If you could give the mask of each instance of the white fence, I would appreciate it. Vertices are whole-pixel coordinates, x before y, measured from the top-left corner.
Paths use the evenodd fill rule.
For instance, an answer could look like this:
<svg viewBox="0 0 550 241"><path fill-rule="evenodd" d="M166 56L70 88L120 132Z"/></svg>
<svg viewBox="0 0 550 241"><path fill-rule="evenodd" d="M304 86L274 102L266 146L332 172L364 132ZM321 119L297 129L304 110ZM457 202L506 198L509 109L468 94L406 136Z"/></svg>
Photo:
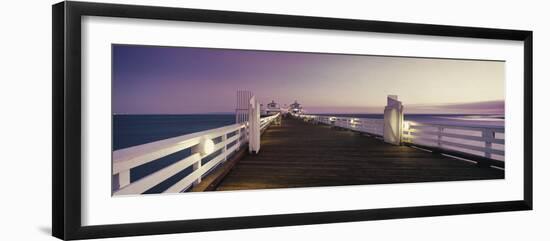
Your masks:
<svg viewBox="0 0 550 241"><path fill-rule="evenodd" d="M325 124L339 127L356 131L370 134L374 135L383 136L384 124L384 119L364 118L343 117L337 116L308 115L300 115L300 117L307 121L311 121Z"/></svg>
<svg viewBox="0 0 550 241"><path fill-rule="evenodd" d="M113 152L112 179L113 183L112 187L113 195L141 194L152 188L171 177L192 166L193 171L188 175L174 184L164 191L164 193L175 193L185 191L193 185L201 182L201 178L220 164L226 161L230 156L241 148L248 140L248 130L247 123L241 123L189 134L158 141L118 150ZM166 167L133 182L130 179L130 173L131 169L157 160L161 158L189 148L192 151L190 155ZM261 130L267 128L279 115L266 117L261 119ZM220 152L216 157L203 164L203 159L216 152ZM216 139L217 143L213 143Z"/></svg>
<svg viewBox="0 0 550 241"><path fill-rule="evenodd" d="M265 117L260 119L260 130L262 131L266 128L278 118L280 118L280 113L277 113L277 114Z"/></svg>
<svg viewBox="0 0 550 241"><path fill-rule="evenodd" d="M504 157L505 153L504 148L504 128L468 127L419 123L405 120L403 128L402 142L425 147L431 147L449 151L484 157L492 160L504 161ZM298 116L308 122L320 123L375 135L383 136L384 119L359 118L332 116L308 115L303 114Z"/></svg>
<svg viewBox="0 0 550 241"><path fill-rule="evenodd" d="M236 122L234 123L240 123L247 122L249 119L249 112L250 104L249 102L253 95L252 91L241 90L237 91L237 92L236 101L237 99L236 106L235 114Z"/></svg>
<svg viewBox="0 0 550 241"><path fill-rule="evenodd" d="M403 142L425 146L456 151L473 155L485 157L491 159L503 161L505 153L504 148L505 141L504 136L504 128L470 127L431 124L419 123L409 121L404 122L404 128Z"/></svg>

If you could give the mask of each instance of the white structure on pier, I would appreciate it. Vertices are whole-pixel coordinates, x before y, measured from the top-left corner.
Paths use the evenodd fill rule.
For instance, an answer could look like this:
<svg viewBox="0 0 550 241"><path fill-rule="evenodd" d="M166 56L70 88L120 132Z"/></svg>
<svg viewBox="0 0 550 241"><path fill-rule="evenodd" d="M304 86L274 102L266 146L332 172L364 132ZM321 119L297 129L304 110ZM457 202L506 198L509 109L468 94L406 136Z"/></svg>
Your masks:
<svg viewBox="0 0 550 241"><path fill-rule="evenodd" d="M161 183L185 169L192 167L192 172L162 192L171 193L183 192L200 183L203 177L209 174L213 169L227 161L230 157L243 148L248 143L249 150L258 153L260 145L260 133L270 125L277 122L280 114L274 115L260 119L259 112L260 106L250 91L237 91L236 124L229 125L213 129L192 133L113 151L112 180L112 195L141 194ZM131 181L129 172L134 168L153 162L161 158L187 149L192 150L190 155L168 166L154 172L140 179ZM204 162L207 157L210 161Z"/></svg>
<svg viewBox="0 0 550 241"><path fill-rule="evenodd" d="M260 103L256 100L255 96L252 96L249 101L249 129L248 127L249 133L249 152L257 154L260 149L260 136L261 132L260 128Z"/></svg>
<svg viewBox="0 0 550 241"><path fill-rule="evenodd" d="M251 91L239 90L237 92L237 98L235 114L237 124L244 123L248 121L249 109L249 102L253 95Z"/></svg>
<svg viewBox="0 0 550 241"><path fill-rule="evenodd" d="M279 104L272 100L271 102L266 105L265 109L262 110L262 115L272 115L283 112L282 111L282 110L279 105Z"/></svg>
<svg viewBox="0 0 550 241"><path fill-rule="evenodd" d="M260 118L261 106L260 104L251 91L245 91L241 90L237 92L237 99L236 116L237 124L244 123L248 126L247 130L249 149L249 153L258 153L260 148L261 121Z"/></svg>
<svg viewBox="0 0 550 241"><path fill-rule="evenodd" d="M402 104L395 95L389 95L387 99L387 105L384 109L384 119L344 117L340 116L310 115L304 114L297 115L305 121L315 123L319 123L351 130L374 136L387 142L395 145L406 144L428 149L437 150L457 156L469 157L461 154L466 154L504 162L505 152L504 146L505 142L505 131L504 127L474 127L414 122L415 121L404 121L404 108ZM497 167L503 167L502 163L495 162Z"/></svg>
<svg viewBox="0 0 550 241"><path fill-rule="evenodd" d="M402 140L403 126L404 117L403 112L403 105L398 99L397 95L389 95L387 98L387 105L384 110L384 129L383 134L385 142L396 145L400 145Z"/></svg>
<svg viewBox="0 0 550 241"><path fill-rule="evenodd" d="M289 108L289 112L293 114L302 114L303 112L302 106L295 100L295 102L291 104L290 104Z"/></svg>

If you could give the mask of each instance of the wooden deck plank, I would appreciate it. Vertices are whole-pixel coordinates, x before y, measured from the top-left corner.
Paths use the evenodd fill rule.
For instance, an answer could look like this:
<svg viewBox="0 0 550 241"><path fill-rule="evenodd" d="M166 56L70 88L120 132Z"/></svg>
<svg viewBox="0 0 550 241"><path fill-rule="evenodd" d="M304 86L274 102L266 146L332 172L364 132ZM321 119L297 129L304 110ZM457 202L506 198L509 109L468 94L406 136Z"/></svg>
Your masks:
<svg viewBox="0 0 550 241"><path fill-rule="evenodd" d="M231 190L300 187L331 186L371 184L404 183L467 180L499 179L504 178L504 172L493 168L480 168L475 164L440 155L419 150L406 146L396 146L390 145L376 138L368 137L352 131L333 128L326 125L315 125L291 118L284 118L281 126L272 126L262 136L260 153L256 155L245 155L220 183L216 190Z"/></svg>

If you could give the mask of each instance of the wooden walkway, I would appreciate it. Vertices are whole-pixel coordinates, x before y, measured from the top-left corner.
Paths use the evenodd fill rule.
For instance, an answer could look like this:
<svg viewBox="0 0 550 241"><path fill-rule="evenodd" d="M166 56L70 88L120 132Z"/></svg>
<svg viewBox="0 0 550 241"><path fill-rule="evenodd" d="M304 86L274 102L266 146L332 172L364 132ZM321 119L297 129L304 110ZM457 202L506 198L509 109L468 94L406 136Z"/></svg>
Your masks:
<svg viewBox="0 0 550 241"><path fill-rule="evenodd" d="M362 135L353 131L338 129L325 125L315 125L291 118L284 118L281 126L272 126L262 135L260 153L256 155L245 155L218 185L217 190L232 190L278 188L376 184L466 180L497 179L504 178L504 171L491 168L482 168L472 163L404 146L395 146L387 144L376 138Z"/></svg>

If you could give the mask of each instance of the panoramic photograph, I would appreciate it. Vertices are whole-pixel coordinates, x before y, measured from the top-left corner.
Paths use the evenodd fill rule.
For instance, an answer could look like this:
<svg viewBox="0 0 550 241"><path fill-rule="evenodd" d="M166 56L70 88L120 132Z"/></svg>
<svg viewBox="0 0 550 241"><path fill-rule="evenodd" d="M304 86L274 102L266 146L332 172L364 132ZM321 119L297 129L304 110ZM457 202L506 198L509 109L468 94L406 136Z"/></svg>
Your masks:
<svg viewBox="0 0 550 241"><path fill-rule="evenodd" d="M129 195L284 188L308 188L338 186L463 181L487 181L505 178L505 61L497 60L432 58L408 56L388 56L301 52L112 44L112 196Z"/></svg>

